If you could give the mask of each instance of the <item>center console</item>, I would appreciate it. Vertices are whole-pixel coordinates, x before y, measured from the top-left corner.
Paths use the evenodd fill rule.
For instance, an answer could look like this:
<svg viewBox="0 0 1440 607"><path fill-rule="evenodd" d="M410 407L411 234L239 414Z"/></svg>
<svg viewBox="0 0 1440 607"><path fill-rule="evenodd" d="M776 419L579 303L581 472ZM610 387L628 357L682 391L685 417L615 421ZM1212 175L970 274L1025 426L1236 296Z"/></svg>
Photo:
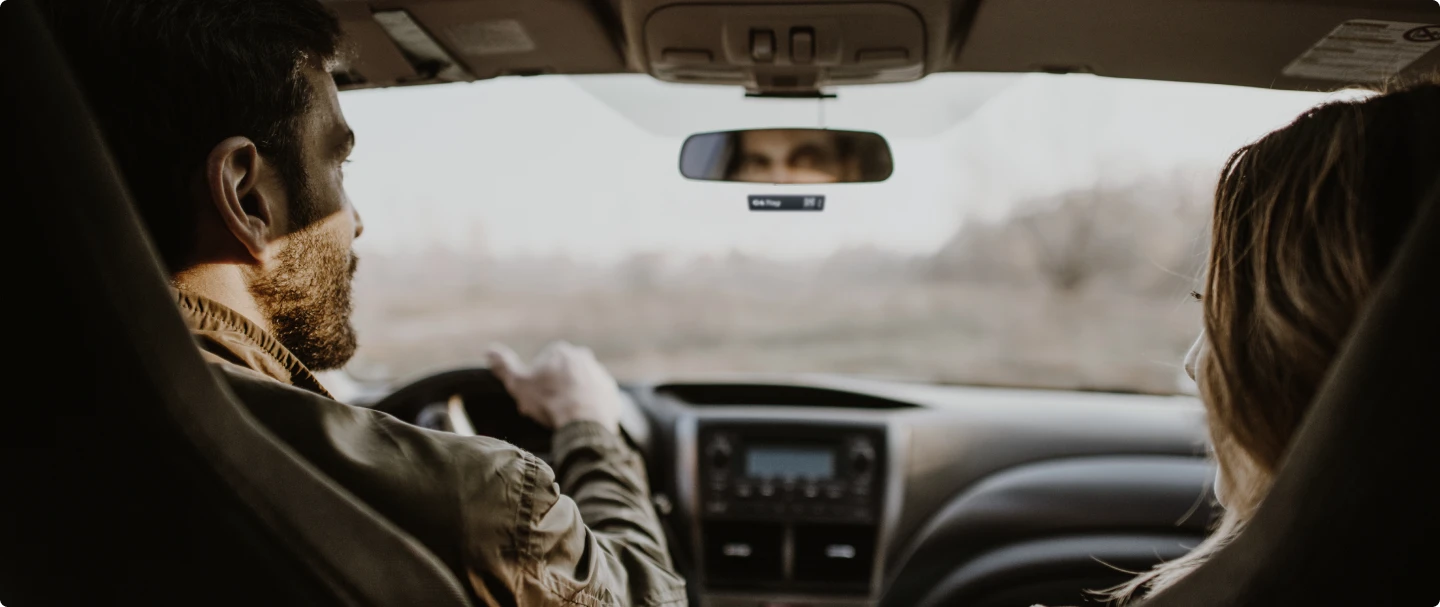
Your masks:
<svg viewBox="0 0 1440 607"><path fill-rule="evenodd" d="M892 442L887 425L877 420L716 419L703 417L693 422L693 501L697 547L695 556L708 605L871 605L880 576L880 555L891 491Z"/></svg>

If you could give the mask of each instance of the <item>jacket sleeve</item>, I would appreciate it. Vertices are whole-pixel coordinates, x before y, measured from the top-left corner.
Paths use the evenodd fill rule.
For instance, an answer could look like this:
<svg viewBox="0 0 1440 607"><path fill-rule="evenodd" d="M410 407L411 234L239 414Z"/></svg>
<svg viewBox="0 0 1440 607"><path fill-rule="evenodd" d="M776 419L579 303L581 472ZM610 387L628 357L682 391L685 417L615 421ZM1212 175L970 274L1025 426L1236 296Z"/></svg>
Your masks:
<svg viewBox="0 0 1440 607"><path fill-rule="evenodd" d="M230 385L253 416L319 470L426 546L459 577L467 577L480 604L531 606L673 606L687 603L683 580L673 572L657 517L648 502L648 490L641 458L616 435L595 424L574 424L558 430L553 442L562 484L573 498L563 494L552 469L533 455L492 437L468 437L422 429L376 411L349 406L221 363Z"/></svg>
<svg viewBox="0 0 1440 607"><path fill-rule="evenodd" d="M491 604L673 607L687 604L684 580L674 572L659 522L650 501L642 459L618 435L596 424L581 421L559 429L554 438L555 470L528 453L489 473L512 478L514 520L507 537L499 537L492 526L495 518L474 513L466 518L474 521L477 528L467 536L471 541L468 552L475 561L470 568L471 585L482 600ZM464 484L477 488L489 484L478 479ZM485 466L470 466L465 469L479 473ZM495 579L496 572L509 579Z"/></svg>

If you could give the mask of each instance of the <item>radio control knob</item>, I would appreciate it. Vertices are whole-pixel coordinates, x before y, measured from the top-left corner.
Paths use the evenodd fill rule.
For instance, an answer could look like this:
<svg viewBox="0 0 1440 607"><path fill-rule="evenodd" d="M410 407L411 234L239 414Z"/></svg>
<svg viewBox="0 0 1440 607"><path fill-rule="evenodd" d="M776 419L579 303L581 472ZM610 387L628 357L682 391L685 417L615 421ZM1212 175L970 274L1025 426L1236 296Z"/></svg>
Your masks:
<svg viewBox="0 0 1440 607"><path fill-rule="evenodd" d="M728 442L720 440L711 444L708 454L708 459L712 468L718 471L723 471L728 469L731 461L732 450Z"/></svg>
<svg viewBox="0 0 1440 607"><path fill-rule="evenodd" d="M851 449L850 458L850 463L852 471L858 475L864 475L870 473L874 467L875 457L873 450L866 445L857 445Z"/></svg>

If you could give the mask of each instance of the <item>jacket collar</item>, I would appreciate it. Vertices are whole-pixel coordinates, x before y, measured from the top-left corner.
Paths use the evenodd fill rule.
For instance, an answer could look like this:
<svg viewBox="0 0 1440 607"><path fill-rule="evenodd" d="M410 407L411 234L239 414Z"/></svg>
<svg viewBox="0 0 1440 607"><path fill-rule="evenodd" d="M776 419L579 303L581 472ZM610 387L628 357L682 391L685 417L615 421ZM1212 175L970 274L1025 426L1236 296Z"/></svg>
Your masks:
<svg viewBox="0 0 1440 607"><path fill-rule="evenodd" d="M273 336L237 312L211 299L175 290L174 294L182 317L202 350L208 355L246 368L275 380L325 396L331 397L311 371Z"/></svg>

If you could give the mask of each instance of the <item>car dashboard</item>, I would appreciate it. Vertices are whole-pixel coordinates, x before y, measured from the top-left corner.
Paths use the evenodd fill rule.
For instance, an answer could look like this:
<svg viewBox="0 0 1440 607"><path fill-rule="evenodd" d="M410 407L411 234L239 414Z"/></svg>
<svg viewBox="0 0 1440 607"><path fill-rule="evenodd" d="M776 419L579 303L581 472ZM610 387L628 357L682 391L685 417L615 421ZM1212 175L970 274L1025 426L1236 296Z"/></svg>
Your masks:
<svg viewBox="0 0 1440 607"><path fill-rule="evenodd" d="M655 508L665 527L675 565L689 583L691 604L703 607L901 607L920 606L1019 607L1080 604L1162 561L1179 557L1203 540L1216 513L1203 407L1192 397L937 385L830 375L735 375L626 384L620 424L627 439L645 455ZM421 379L367 405L423 425L443 416L444 403L463 403L476 433L504 439L549 461L550 431L496 402L510 397L487 369L457 369Z"/></svg>
<svg viewBox="0 0 1440 607"><path fill-rule="evenodd" d="M1214 513L1210 491L1213 468L1205 458L1204 411L1193 398L929 385L834 376L737 377L626 386L649 427L627 431L648 456L655 501L671 535L672 553L691 583L692 604L715 607L925 605L993 605L1072 604L1094 598L1085 593L1125 581L1131 572L1181 555L1202 539Z"/></svg>

